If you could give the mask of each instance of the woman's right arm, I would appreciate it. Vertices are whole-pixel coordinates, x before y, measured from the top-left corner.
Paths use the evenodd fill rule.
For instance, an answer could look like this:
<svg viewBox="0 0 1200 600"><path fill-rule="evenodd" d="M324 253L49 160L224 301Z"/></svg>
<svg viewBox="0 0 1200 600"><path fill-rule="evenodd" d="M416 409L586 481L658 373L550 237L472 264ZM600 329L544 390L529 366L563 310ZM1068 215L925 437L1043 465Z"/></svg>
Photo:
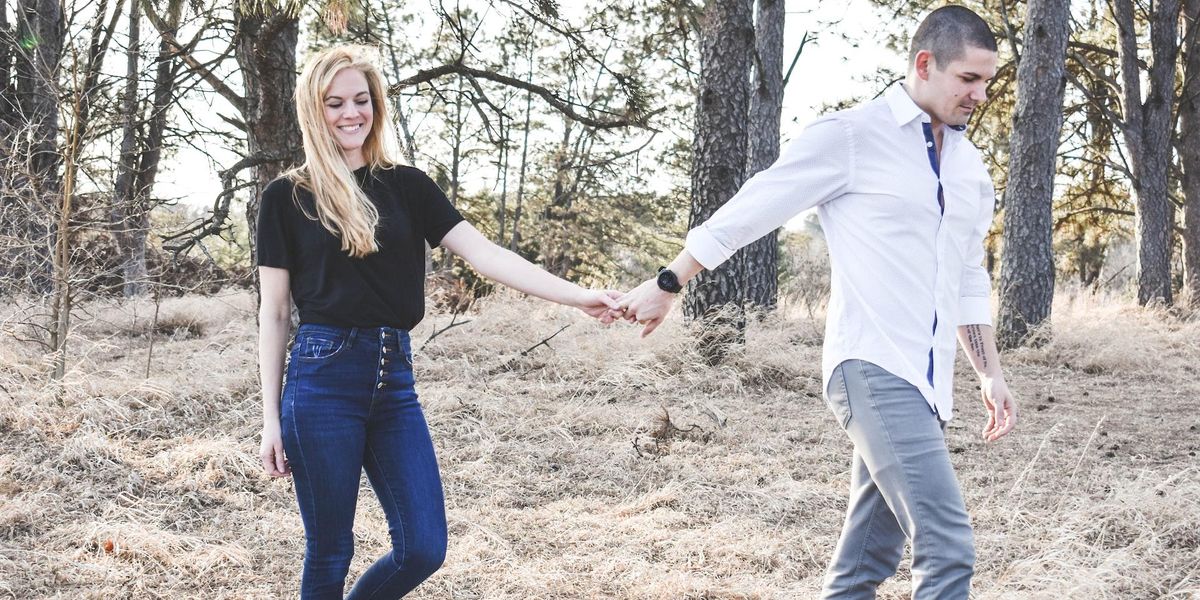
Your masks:
<svg viewBox="0 0 1200 600"><path fill-rule="evenodd" d="M280 422L280 401L282 389L285 350L289 332L291 305L290 296L289 273L287 269L259 266L259 273L261 301L259 311L259 364L263 412L263 425L260 455L264 469L270 477L285 477L291 472L283 450Z"/></svg>

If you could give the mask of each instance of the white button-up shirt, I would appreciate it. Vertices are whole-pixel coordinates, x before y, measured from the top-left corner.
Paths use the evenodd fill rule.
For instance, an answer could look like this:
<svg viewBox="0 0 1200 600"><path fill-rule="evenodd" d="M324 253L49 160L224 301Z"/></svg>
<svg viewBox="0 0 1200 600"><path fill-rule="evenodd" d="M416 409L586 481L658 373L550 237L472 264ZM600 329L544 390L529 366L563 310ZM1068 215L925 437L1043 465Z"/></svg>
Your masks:
<svg viewBox="0 0 1200 600"><path fill-rule="evenodd" d="M817 119L783 150L778 161L753 177L707 221L689 232L685 248L704 268L713 269L743 246L768 233L802 211L815 206L829 249L832 277L823 354L823 378L826 388L833 370L842 362L854 358L873 363L917 387L942 420L952 418L952 379L957 325L991 324L990 279L983 266L983 240L992 222L995 189L978 150L958 131L944 126L939 176L932 167L926 130L931 118L915 104L901 84L895 84L882 98ZM944 192L944 212L938 203L939 182Z"/></svg>

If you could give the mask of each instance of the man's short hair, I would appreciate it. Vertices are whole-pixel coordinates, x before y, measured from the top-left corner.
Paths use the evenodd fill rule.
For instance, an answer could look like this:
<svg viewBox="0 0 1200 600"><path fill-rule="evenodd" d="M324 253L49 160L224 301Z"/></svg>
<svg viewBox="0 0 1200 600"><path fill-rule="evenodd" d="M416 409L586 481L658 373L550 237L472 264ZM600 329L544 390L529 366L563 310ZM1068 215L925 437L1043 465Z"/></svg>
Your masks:
<svg viewBox="0 0 1200 600"><path fill-rule="evenodd" d="M994 35L986 22L973 11L963 6L951 5L939 8L930 13L918 27L912 38L909 57L909 66L913 66L917 53L921 50L929 50L933 55L939 70L952 62L964 58L967 46L997 52L997 46Z"/></svg>

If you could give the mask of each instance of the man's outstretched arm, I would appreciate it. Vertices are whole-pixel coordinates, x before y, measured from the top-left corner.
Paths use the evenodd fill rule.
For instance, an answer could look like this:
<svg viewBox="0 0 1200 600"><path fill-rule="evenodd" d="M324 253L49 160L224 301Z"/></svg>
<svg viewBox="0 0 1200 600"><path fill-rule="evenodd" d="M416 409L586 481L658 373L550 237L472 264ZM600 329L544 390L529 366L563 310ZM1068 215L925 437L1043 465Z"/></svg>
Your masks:
<svg viewBox="0 0 1200 600"><path fill-rule="evenodd" d="M849 123L838 119L827 119L812 124L784 148L776 162L747 181L739 191L707 220L688 233L684 249L668 266L682 286L704 269L714 269L727 260L739 249L777 228L802 211L819 205L843 194L851 187L855 165L852 140L853 132ZM652 332L669 312L676 294L660 289L655 278L651 278L626 295L621 302L626 320L646 323L643 336Z"/></svg>
<svg viewBox="0 0 1200 600"><path fill-rule="evenodd" d="M1014 428L1017 421L1017 405L1004 379L999 360L999 354L995 341L993 326L980 324L959 325L957 332L959 342L980 379L981 398L988 412L988 419L983 432L983 437L989 442L998 440Z"/></svg>

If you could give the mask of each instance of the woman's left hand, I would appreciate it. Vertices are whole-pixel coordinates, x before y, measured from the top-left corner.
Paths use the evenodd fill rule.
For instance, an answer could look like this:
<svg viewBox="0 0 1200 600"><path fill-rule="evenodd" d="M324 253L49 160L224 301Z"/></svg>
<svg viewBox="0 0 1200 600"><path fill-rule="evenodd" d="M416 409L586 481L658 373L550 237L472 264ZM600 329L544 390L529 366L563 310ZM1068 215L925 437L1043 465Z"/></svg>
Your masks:
<svg viewBox="0 0 1200 600"><path fill-rule="evenodd" d="M620 310L617 300L624 295L621 291L609 290L603 290L581 289L580 294L573 304L591 317L599 319L603 324L610 324L620 317Z"/></svg>

